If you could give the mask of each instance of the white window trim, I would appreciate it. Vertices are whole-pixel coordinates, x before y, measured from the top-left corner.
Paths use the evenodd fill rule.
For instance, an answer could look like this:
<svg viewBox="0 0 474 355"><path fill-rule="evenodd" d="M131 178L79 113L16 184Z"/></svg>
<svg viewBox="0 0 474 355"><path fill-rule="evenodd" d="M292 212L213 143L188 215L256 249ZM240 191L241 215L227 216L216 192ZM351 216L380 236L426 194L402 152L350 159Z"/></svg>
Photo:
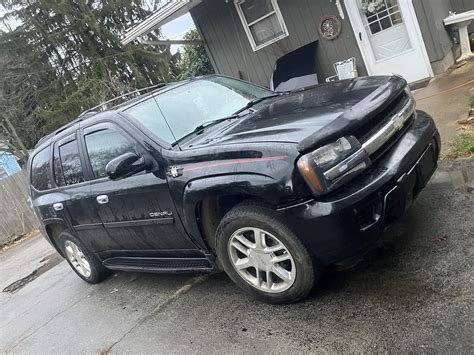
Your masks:
<svg viewBox="0 0 474 355"><path fill-rule="evenodd" d="M259 50L280 40L290 35L289 34L284 20L278 5L277 0L271 0L271 2L274 10L266 14L260 18L248 24L244 14L241 5L245 0L236 0L235 5L241 21L251 46L254 52ZM276 14L279 23L283 30L283 34L267 42L261 44L257 46L254 38L250 30L250 26L274 14Z"/></svg>

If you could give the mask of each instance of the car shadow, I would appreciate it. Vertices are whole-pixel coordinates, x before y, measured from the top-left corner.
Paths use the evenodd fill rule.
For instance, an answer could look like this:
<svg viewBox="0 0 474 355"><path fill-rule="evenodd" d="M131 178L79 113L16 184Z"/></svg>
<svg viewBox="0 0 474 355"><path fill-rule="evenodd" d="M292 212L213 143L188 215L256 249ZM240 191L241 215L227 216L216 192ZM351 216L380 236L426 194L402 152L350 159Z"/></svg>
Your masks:
<svg viewBox="0 0 474 355"><path fill-rule="evenodd" d="M436 290L425 284L413 271L417 269L417 261L413 251L414 246L417 242L413 230L415 215L411 208L402 220L396 223L386 230L379 242L370 250L353 266L342 269L332 267L328 268L307 299L316 302L318 298L332 296L345 293L366 295L372 297L377 297L381 295L400 298L411 297L417 297L422 294L435 294Z"/></svg>

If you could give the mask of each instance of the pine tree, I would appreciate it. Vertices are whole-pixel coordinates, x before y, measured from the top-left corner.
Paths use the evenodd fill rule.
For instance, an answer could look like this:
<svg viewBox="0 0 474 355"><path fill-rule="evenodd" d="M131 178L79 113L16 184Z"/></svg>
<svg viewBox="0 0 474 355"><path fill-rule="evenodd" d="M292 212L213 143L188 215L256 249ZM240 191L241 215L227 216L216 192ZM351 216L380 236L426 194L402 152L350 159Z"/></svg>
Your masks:
<svg viewBox="0 0 474 355"><path fill-rule="evenodd" d="M197 76L209 74L215 73L214 72L212 65L207 55L204 45L201 43L197 44L192 44L184 46L184 51L181 57L180 65L181 79L185 79L189 76ZM188 31L182 39L196 41L201 40L199 32L195 29Z"/></svg>
<svg viewBox="0 0 474 355"><path fill-rule="evenodd" d="M4 63L0 70L0 99L2 107L9 107L8 114L11 122L18 128L28 123L26 119L34 121L29 128L19 129L19 135L25 137L26 145L30 148L38 138L73 119L81 112L109 98L131 90L173 80L176 74L170 67L171 55L168 48L160 46L145 46L135 41L123 47L120 43L120 36L126 29L143 20L149 13L141 0L3 0L0 3L8 11L5 18L16 18L21 25L10 31L0 33L0 63ZM148 35L148 40L158 39L159 31L154 31ZM21 102L15 101L15 96L21 92ZM35 127L34 132L27 132L31 127Z"/></svg>

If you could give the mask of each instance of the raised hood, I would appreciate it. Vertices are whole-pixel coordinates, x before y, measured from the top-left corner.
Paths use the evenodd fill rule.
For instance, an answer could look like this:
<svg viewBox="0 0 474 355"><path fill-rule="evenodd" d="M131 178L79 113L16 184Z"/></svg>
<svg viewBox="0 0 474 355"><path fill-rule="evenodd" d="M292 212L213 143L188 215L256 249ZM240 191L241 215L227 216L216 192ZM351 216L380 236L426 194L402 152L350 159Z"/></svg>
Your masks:
<svg viewBox="0 0 474 355"><path fill-rule="evenodd" d="M224 144L262 142L293 142L298 144L298 150L302 152L352 132L372 121L376 124L376 116L399 96L406 86L406 80L396 76L376 76L336 82L321 85L266 100L254 107L254 111L241 119L230 124L221 124L204 132L186 143L182 148L195 148L218 144Z"/></svg>

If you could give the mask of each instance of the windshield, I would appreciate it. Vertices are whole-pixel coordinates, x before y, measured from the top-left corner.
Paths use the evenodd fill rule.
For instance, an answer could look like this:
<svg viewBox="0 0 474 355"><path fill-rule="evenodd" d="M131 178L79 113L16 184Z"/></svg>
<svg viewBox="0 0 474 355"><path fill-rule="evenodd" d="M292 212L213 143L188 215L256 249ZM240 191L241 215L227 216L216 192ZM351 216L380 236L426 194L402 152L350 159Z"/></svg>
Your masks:
<svg viewBox="0 0 474 355"><path fill-rule="evenodd" d="M202 79L198 79L159 94L152 98L132 107L127 113L155 135L169 143L176 141L193 132L196 128L204 123L230 116L244 107L250 102L273 94L271 90L236 79L220 76L210 76Z"/></svg>

